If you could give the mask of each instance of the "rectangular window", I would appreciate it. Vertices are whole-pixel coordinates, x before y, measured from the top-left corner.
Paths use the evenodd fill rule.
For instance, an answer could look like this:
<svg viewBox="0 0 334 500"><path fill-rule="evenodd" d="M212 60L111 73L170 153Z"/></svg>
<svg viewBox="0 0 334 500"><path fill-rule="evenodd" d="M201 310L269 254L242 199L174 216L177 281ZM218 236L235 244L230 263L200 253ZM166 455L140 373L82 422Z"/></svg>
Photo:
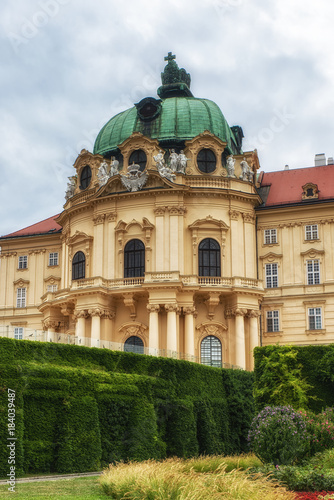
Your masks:
<svg viewBox="0 0 334 500"><path fill-rule="evenodd" d="M322 329L322 317L321 310L320 306L315 308L309 308L308 310L309 324L309 330L313 330Z"/></svg>
<svg viewBox="0 0 334 500"><path fill-rule="evenodd" d="M24 256L19 256L18 267L20 269L26 269L28 266L28 256L26 255Z"/></svg>
<svg viewBox="0 0 334 500"><path fill-rule="evenodd" d="M278 332L279 330L279 311L277 310L273 310L275 311L267 311L266 316L267 328L267 332Z"/></svg>
<svg viewBox="0 0 334 500"><path fill-rule="evenodd" d="M265 268L266 270L266 288L273 288L278 287L278 266L277 262L272 264L266 264Z"/></svg>
<svg viewBox="0 0 334 500"><path fill-rule="evenodd" d="M14 339L21 340L19 339L23 339L23 327L15 327L14 330Z"/></svg>
<svg viewBox="0 0 334 500"><path fill-rule="evenodd" d="M265 240L265 244L272 244L277 243L277 233L276 229L266 229L264 232Z"/></svg>
<svg viewBox="0 0 334 500"><path fill-rule="evenodd" d="M58 264L58 252L54 252L49 254L49 266L57 266Z"/></svg>
<svg viewBox="0 0 334 500"><path fill-rule="evenodd" d="M305 228L305 239L308 240L313 240L318 239L318 225L316 224L312 225L306 225Z"/></svg>
<svg viewBox="0 0 334 500"><path fill-rule="evenodd" d="M47 285L47 292L56 292L58 289L58 284L55 284L51 285Z"/></svg>
<svg viewBox="0 0 334 500"><path fill-rule="evenodd" d="M26 306L26 288L18 288L17 291L17 308L21 308Z"/></svg>
<svg viewBox="0 0 334 500"><path fill-rule="evenodd" d="M307 263L307 284L309 285L313 285L320 284L320 269L319 260L308 260Z"/></svg>

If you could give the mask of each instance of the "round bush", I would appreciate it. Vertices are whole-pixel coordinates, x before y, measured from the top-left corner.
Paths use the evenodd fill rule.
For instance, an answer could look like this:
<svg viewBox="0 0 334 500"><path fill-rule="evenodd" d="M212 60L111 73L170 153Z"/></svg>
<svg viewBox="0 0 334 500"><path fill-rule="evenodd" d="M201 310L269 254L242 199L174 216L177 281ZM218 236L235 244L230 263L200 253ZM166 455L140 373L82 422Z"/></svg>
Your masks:
<svg viewBox="0 0 334 500"><path fill-rule="evenodd" d="M274 407L266 407L253 419L250 430L248 435L248 439L251 449L260 460L265 463L271 463L275 465L289 465L294 463L308 452L308 437L306 428L306 424L301 414L295 411L289 406L276 406Z"/></svg>

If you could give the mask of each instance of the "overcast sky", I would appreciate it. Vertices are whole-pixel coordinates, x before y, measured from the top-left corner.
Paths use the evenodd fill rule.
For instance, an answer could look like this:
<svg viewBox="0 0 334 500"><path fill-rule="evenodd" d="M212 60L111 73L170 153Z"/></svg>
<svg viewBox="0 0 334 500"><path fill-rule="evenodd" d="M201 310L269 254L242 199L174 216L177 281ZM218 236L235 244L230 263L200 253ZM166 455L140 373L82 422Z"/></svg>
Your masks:
<svg viewBox="0 0 334 500"><path fill-rule="evenodd" d="M166 53L172 51L179 66L190 72L192 80L191 88L195 97L207 98L217 102L230 126L239 124L244 130L244 150L258 149L261 167L265 171L282 170L287 163L291 168L313 166L315 153L325 153L327 157L334 156L333 88L334 74L333 50L334 46L334 3L326 0L125 0L2 0L0 9L1 37L0 203L0 234L4 235L56 214L62 210L67 177L75 173L72 166L82 147L92 151L95 138L99 130L111 117L147 96L155 97Z"/></svg>

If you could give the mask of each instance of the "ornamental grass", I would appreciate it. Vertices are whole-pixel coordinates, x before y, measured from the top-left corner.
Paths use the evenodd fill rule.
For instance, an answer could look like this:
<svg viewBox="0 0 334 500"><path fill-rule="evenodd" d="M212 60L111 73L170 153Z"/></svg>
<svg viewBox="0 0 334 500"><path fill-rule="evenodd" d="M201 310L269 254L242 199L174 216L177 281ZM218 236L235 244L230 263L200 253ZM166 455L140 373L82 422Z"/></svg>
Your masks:
<svg viewBox="0 0 334 500"><path fill-rule="evenodd" d="M122 463L111 465L105 470L100 478L100 483L104 492L115 500L214 500L218 499L237 500L294 500L296 495L259 474L250 475L240 469L232 469L230 473L226 471L232 466L232 462L228 463L229 457L211 457L186 460L175 458L159 462L153 461Z"/></svg>

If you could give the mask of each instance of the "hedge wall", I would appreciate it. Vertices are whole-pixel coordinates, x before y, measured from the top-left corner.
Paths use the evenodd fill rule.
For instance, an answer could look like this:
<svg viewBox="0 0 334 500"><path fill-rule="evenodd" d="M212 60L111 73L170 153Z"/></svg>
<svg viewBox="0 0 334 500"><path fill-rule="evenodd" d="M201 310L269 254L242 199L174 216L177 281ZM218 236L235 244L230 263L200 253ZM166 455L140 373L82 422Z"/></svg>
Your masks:
<svg viewBox="0 0 334 500"><path fill-rule="evenodd" d="M275 355L279 354L296 353L295 360L290 361L291 365L289 369L300 373L300 378L311 386L307 392L307 408L316 413L321 412L325 407L334 407L334 344L329 345L291 346L284 346L274 345L263 347L259 347L254 350L255 366L255 380L254 385L255 391L266 383L264 375L265 360L275 359ZM269 404L268 400L264 397L255 397L256 409L259 411L265 406ZM272 378L270 382L274 388L281 380L275 380L275 373L272 373Z"/></svg>
<svg viewBox="0 0 334 500"><path fill-rule="evenodd" d="M122 460L141 460L171 456L187 457L207 453L239 453L246 450L246 437L254 412L252 392L253 376L250 372L217 369L184 361L84 347L0 338L0 441L6 442L8 435L7 421L8 389L15 390L16 422L16 473L65 472L79 472L95 470L111 462ZM8 449L0 446L0 476L8 474Z"/></svg>

